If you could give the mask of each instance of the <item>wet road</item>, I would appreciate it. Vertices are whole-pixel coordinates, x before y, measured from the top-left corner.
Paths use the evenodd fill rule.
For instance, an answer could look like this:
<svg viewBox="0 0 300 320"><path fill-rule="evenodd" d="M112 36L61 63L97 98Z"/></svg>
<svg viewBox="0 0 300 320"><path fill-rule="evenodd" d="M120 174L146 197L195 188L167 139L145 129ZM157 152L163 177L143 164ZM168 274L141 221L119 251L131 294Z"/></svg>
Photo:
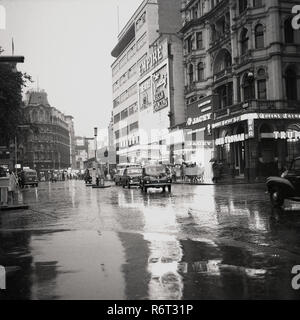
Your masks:
<svg viewBox="0 0 300 320"><path fill-rule="evenodd" d="M28 189L23 192L24 201L30 205L32 210L0 213L0 265L5 265L7 272L7 291L0 291L0 299L231 299L300 299L300 292L291 288L291 268L300 263L300 204L287 202L284 212L272 212L263 185L207 186L174 185L171 195L150 190L147 195L136 189L127 190L117 187L101 190L87 188L81 180L53 184L42 183L38 189Z"/></svg>

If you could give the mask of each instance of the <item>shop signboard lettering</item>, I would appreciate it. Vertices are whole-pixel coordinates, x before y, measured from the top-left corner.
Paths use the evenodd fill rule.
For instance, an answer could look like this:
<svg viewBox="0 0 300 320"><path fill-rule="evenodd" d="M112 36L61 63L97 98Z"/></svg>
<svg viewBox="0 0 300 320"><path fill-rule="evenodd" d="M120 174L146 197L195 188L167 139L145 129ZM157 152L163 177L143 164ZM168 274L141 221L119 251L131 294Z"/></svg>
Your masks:
<svg viewBox="0 0 300 320"><path fill-rule="evenodd" d="M255 134L254 133L254 119L248 119L248 138L254 138Z"/></svg>
<svg viewBox="0 0 300 320"><path fill-rule="evenodd" d="M141 77L143 75L158 64L163 58L163 47L161 46L159 46L155 48L152 54L151 54L143 60L139 67L139 71Z"/></svg>
<svg viewBox="0 0 300 320"><path fill-rule="evenodd" d="M213 145L212 141L200 140L198 141L186 141L186 145L189 147L203 147L212 148L213 146Z"/></svg>
<svg viewBox="0 0 300 320"><path fill-rule="evenodd" d="M262 114L258 114L258 118L263 119L300 119L300 114L295 114L279 113L275 114L277 113L268 114L260 113Z"/></svg>
<svg viewBox="0 0 300 320"><path fill-rule="evenodd" d="M275 131L274 133L274 137L277 141L279 139L288 140L300 140L300 131L291 131L283 132Z"/></svg>
<svg viewBox="0 0 300 320"><path fill-rule="evenodd" d="M192 118L193 117L188 118L187 121L186 125L189 126L190 126L201 123L207 121L211 120L212 118L212 113L210 113L196 117Z"/></svg>
<svg viewBox="0 0 300 320"><path fill-rule="evenodd" d="M166 65L152 75L153 97L153 104L154 112L157 112L167 107L168 107L169 103L168 92L168 78L167 65Z"/></svg>
<svg viewBox="0 0 300 320"><path fill-rule="evenodd" d="M236 135L223 137L218 139L216 139L216 145L218 146L227 144L231 144L232 143L245 141L245 134L238 134Z"/></svg>

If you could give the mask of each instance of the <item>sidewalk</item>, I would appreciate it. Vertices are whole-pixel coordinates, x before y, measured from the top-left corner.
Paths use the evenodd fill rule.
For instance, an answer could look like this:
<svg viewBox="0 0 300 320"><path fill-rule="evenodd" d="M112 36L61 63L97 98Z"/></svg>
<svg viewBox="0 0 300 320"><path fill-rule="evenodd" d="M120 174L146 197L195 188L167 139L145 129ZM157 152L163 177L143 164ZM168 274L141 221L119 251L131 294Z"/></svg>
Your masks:
<svg viewBox="0 0 300 320"><path fill-rule="evenodd" d="M184 181L180 179L177 179L177 182L173 181L173 184L194 185L202 186L213 185L237 185L256 184L263 184L266 182L266 178L257 178L256 180L250 181L245 180L247 179L235 178L222 178L218 183L210 182L206 182L200 183L202 182L192 183L188 181Z"/></svg>
<svg viewBox="0 0 300 320"><path fill-rule="evenodd" d="M23 203L23 199L22 195L20 191L17 191L15 197L14 201L12 203L10 202L9 201L7 205L0 205L0 212L3 211L24 210L25 210L29 208L29 205L27 205Z"/></svg>

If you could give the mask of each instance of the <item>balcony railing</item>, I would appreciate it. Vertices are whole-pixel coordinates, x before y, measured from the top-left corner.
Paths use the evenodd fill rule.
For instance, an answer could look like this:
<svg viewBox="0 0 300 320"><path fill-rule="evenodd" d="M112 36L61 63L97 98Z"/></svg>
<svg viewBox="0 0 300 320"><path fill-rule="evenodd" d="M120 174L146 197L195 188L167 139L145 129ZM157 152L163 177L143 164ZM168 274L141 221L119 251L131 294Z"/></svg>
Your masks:
<svg viewBox="0 0 300 320"><path fill-rule="evenodd" d="M228 76L232 74L232 67L228 67L219 72L214 75L214 81L220 80L222 78Z"/></svg>
<svg viewBox="0 0 300 320"><path fill-rule="evenodd" d="M215 117L218 118L224 117L228 115L233 115L252 112L294 112L298 111L300 114L300 101L278 100L248 100L250 101L240 103L222 108L223 109L215 109Z"/></svg>

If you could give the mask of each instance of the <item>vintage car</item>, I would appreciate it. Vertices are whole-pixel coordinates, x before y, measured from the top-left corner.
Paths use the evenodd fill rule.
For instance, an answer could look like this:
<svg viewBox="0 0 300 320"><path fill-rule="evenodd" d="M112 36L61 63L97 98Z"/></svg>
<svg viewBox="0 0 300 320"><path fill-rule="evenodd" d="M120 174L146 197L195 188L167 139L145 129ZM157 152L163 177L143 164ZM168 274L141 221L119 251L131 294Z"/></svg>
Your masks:
<svg viewBox="0 0 300 320"><path fill-rule="evenodd" d="M121 179L121 183L123 187L123 188L128 187L130 190L131 186L140 186L140 180L142 176L142 171L143 173L142 167L130 167L125 169L123 175Z"/></svg>
<svg viewBox="0 0 300 320"><path fill-rule="evenodd" d="M172 178L168 175L165 165L150 165L144 167L142 172L142 176L140 185L143 192L147 192L148 188L162 188L164 193L166 187L170 193L171 191Z"/></svg>
<svg viewBox="0 0 300 320"><path fill-rule="evenodd" d="M19 184L21 188L23 188L28 185L29 186L38 187L38 178L36 170L32 170L28 169L20 172L19 179Z"/></svg>
<svg viewBox="0 0 300 320"><path fill-rule="evenodd" d="M283 173L281 177L269 177L266 183L270 197L271 202L274 207L279 207L283 206L285 199L296 201L300 201L300 157L294 159L289 169Z"/></svg>
<svg viewBox="0 0 300 320"><path fill-rule="evenodd" d="M121 185L121 181L125 168L119 168L121 169L117 169L117 171L114 177L114 181L117 186L120 185Z"/></svg>

